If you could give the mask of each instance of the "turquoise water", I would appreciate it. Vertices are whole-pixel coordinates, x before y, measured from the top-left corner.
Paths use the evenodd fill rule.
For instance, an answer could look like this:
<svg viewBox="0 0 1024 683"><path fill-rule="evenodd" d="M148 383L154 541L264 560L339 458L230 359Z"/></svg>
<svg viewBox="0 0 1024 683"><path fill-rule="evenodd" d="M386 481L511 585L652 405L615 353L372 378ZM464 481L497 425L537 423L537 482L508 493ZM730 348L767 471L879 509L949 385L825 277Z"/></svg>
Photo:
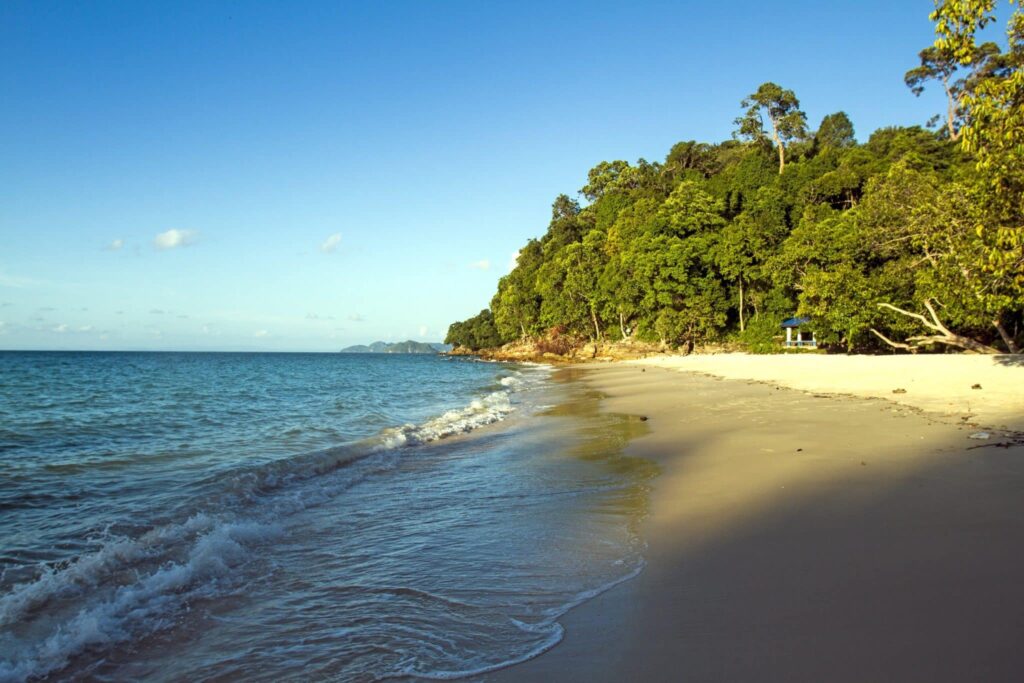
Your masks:
<svg viewBox="0 0 1024 683"><path fill-rule="evenodd" d="M537 655L562 639L558 617L575 604L640 571L642 544L635 530L645 504L650 467L620 456L629 421L595 413L593 397L577 384L552 381L549 369L428 356L312 354L0 353L0 365L0 681L49 677L72 680L308 680L370 681L394 678L444 679L475 675Z"/></svg>

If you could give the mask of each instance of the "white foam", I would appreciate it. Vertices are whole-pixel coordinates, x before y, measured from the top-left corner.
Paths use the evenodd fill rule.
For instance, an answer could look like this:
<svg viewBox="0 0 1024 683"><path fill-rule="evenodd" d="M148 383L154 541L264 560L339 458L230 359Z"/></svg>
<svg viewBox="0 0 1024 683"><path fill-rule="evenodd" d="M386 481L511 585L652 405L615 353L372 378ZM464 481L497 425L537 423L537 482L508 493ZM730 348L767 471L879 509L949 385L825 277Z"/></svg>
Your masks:
<svg viewBox="0 0 1024 683"><path fill-rule="evenodd" d="M419 425L408 424L394 429L386 430L383 434L382 445L387 448L393 448L410 445L416 445L434 441L457 434L466 433L478 428L501 420L514 410L507 391L496 391L483 398L474 400L467 407L451 410Z"/></svg>
<svg viewBox="0 0 1024 683"><path fill-rule="evenodd" d="M73 657L91 648L100 648L159 631L173 624L176 616L194 600L212 597L229 589L232 581L225 581L251 556L251 546L279 535L279 529L271 526L244 522L240 523L221 523L197 537L183 561L165 563L133 583L119 587L110 594L84 606L76 615L53 628L49 636L37 642L16 646L12 660L0 661L0 682L25 680L46 675L64 668Z"/></svg>

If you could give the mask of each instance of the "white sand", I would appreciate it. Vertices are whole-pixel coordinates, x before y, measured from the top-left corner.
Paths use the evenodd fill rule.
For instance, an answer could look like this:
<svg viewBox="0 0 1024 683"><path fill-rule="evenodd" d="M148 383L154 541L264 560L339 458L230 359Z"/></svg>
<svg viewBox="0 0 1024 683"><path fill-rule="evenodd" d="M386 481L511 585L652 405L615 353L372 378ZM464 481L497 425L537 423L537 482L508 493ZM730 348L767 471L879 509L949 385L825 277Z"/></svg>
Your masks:
<svg viewBox="0 0 1024 683"><path fill-rule="evenodd" d="M1024 429L1024 356L931 355L852 356L811 354L761 355L732 353L683 356L661 356L627 362L710 374L725 378L765 381L804 391L884 398L934 413L957 417L970 415L972 422L991 428ZM900 388L906 392L892 393ZM978 383L980 389L971 388Z"/></svg>

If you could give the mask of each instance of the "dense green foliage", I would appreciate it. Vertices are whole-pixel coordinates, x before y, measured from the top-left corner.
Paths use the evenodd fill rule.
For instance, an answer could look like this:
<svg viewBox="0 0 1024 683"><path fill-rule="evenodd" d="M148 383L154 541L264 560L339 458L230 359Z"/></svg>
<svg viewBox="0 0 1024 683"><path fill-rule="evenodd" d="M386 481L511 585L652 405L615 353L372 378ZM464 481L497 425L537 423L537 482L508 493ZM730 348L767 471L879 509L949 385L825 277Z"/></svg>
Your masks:
<svg viewBox="0 0 1024 683"><path fill-rule="evenodd" d="M942 82L950 103L938 132L919 127L884 128L858 145L850 119L842 112L827 115L811 133L795 93L768 82L741 103L735 140L712 144L689 141L673 145L663 163L603 161L591 170L581 191L585 206L562 194L555 201L547 233L523 246L513 271L501 279L490 308L470 320L453 324L445 341L475 349L546 334L551 328L596 340L636 338L676 345L691 345L732 337L759 351L769 350L780 320L795 314L811 317L820 342L841 351L945 345L984 351L1017 350L1024 330L1024 23L1019 7L1011 17L1007 52L990 43L976 45L975 31L990 21L994 0L945 0L932 14L939 40L920 54L921 66L908 72L905 80L916 94L929 79Z"/></svg>

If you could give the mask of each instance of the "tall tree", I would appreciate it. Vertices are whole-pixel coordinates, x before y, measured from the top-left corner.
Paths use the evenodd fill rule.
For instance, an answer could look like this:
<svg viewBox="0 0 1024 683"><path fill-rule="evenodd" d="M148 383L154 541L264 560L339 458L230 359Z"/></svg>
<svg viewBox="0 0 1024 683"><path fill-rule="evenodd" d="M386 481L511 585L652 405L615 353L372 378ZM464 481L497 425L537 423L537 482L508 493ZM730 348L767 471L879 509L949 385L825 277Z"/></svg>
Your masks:
<svg viewBox="0 0 1024 683"><path fill-rule="evenodd" d="M972 49L966 76L955 78L958 74L964 73L961 62L948 47L929 46L919 53L920 65L906 72L904 80L913 93L918 96L923 92L927 81L936 80L941 83L947 102L945 121L946 129L950 140L957 141L960 137L960 127L963 116L962 99L967 89L977 81L977 75L985 72L987 67L1000 52L996 43L988 42Z"/></svg>
<svg viewBox="0 0 1024 683"><path fill-rule="evenodd" d="M845 112L840 111L824 117L814 137L818 147L822 149L842 149L850 147L856 144L853 124Z"/></svg>
<svg viewBox="0 0 1024 683"><path fill-rule="evenodd" d="M772 82L765 82L756 91L740 103L747 111L734 121L738 127L737 134L741 137L752 140L761 140L769 133L777 148L779 163L779 174L783 173L785 166L785 154L786 146L790 141L804 138L806 134L806 115L800 108L800 104L793 91L784 89ZM766 134L764 120L766 116L771 130Z"/></svg>

